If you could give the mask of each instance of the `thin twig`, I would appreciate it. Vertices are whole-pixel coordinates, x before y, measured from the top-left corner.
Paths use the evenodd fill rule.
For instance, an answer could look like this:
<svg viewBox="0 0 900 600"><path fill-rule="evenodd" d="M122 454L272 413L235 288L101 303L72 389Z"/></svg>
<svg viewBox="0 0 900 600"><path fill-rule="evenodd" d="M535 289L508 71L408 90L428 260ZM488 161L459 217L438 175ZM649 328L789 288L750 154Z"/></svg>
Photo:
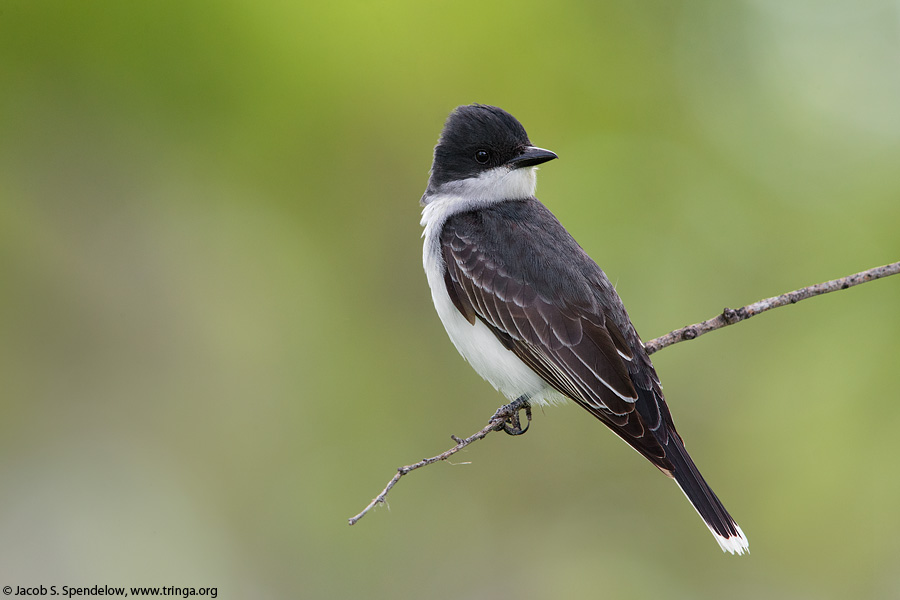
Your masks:
<svg viewBox="0 0 900 600"><path fill-rule="evenodd" d="M681 328L647 342L644 346L648 355L679 342L694 339L704 334L747 319L763 312L826 293L844 289L891 275L900 273L900 261L841 278L803 288L777 296L762 300L738 309L725 308L722 313L711 319Z"/></svg>
<svg viewBox="0 0 900 600"><path fill-rule="evenodd" d="M676 330L645 343L644 347L648 354L686 340L694 339L706 333L744 320L771 309L795 303L805 299L838 290L844 289L891 275L900 273L900 261L838 279L806 287L778 296L762 300L735 310L727 308L719 315L711 319ZM376 505L385 503L387 495L402 476L421 467L445 460L475 441L483 439L490 433L504 428L504 423L515 418L523 404L518 401L502 407L497 411L486 426L468 438L462 439L454 435L450 436L457 444L443 453L400 468L383 490L357 515L349 519L349 524L354 525Z"/></svg>
<svg viewBox="0 0 900 600"><path fill-rule="evenodd" d="M508 404L498 409L485 427L468 438L462 439L454 435L449 436L456 442L455 446L436 456L424 459L416 463L398 468L397 472L379 495L374 498L360 513L349 519L349 524L353 525L369 512L377 504L384 503L387 495L401 477L414 470L433 463L445 460L473 442L484 438L492 431L502 429L505 422L515 416L524 402Z"/></svg>

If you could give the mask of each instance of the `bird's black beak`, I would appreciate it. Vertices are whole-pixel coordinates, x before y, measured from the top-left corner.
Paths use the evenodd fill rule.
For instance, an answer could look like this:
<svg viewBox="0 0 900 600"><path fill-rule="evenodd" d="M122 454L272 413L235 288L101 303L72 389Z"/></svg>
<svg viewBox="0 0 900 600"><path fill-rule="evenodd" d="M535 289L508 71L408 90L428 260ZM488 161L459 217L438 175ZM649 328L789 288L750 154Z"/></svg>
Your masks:
<svg viewBox="0 0 900 600"><path fill-rule="evenodd" d="M507 165L514 169L535 166L559 157L551 151L536 147L528 146L518 155L507 162Z"/></svg>

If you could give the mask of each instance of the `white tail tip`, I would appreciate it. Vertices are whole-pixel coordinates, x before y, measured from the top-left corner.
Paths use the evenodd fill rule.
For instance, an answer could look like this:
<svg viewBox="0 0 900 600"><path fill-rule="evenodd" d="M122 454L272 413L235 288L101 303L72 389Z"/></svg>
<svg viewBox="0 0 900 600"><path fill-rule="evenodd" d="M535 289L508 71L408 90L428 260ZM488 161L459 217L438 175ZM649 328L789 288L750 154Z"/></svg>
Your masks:
<svg viewBox="0 0 900 600"><path fill-rule="evenodd" d="M741 528L735 523L734 525L738 535L725 538L710 528L710 529L723 551L733 554L741 555L746 552L749 553L749 543Z"/></svg>

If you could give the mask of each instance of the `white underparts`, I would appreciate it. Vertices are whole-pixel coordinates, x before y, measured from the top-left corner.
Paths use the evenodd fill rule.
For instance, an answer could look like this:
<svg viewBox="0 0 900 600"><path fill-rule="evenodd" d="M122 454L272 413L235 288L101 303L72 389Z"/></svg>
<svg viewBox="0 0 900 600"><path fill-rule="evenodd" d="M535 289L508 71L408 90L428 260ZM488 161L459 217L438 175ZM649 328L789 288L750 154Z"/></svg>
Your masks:
<svg viewBox="0 0 900 600"><path fill-rule="evenodd" d="M511 401L525 394L535 404L565 402L564 398L508 349L503 346L492 332L479 319L472 324L463 316L452 302L445 285L443 257L440 245L440 235L446 220L454 214L484 207L503 201L529 198L534 195L536 180L534 167L510 170L506 167L499 167L483 173L480 177L447 183L436 194L426 197L421 222L425 229L423 233L424 241L423 264L437 312L451 340L459 352L479 374Z"/></svg>

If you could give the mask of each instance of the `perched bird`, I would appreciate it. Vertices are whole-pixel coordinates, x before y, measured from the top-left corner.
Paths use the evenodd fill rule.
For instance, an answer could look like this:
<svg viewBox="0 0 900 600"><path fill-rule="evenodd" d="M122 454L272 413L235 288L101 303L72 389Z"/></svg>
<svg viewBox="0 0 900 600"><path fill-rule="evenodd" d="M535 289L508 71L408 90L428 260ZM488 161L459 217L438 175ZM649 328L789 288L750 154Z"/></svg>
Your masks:
<svg viewBox="0 0 900 600"><path fill-rule="evenodd" d="M740 554L748 549L748 540L700 474L677 433L654 368L620 298L606 275L535 195L537 165L558 157L554 152L533 146L520 122L501 108L475 104L456 108L448 117L435 150L429 181L421 201L424 244L423 262L436 310L453 344L475 370L509 399L527 407L571 399L584 408L678 484L725 551ZM507 432L520 433L517 417Z"/></svg>

